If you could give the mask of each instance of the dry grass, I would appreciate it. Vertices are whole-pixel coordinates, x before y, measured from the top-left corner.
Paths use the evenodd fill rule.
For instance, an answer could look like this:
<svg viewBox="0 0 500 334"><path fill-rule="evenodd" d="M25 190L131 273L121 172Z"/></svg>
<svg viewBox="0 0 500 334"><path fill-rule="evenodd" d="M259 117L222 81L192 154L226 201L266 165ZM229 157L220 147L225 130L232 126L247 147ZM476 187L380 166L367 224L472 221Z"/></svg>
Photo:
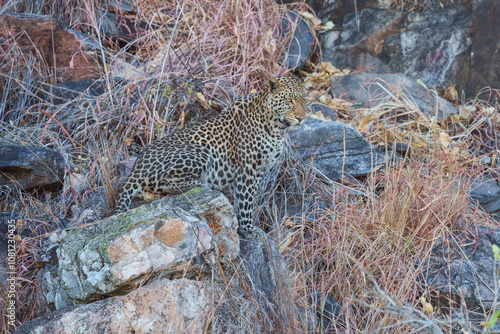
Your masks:
<svg viewBox="0 0 500 334"><path fill-rule="evenodd" d="M367 275L374 276L382 290L393 294L400 306L405 303L416 304L424 289L418 279L421 271L426 269L418 266L419 261L427 256L430 248L437 239L462 228L459 224L463 217L467 217L467 185L464 181L462 172L447 178L439 167L433 164L413 164L389 169L385 175L370 178L366 187L358 188L356 196L349 188L340 189L334 196L334 206L313 222L306 221L287 255L295 264L296 271L294 278L298 292L303 294L306 304L308 295L312 289L330 293L343 302L347 326L360 332L367 333L375 332L379 326L388 325L401 319L391 314L385 314L380 300L371 298L366 294L374 287ZM358 299L381 308L380 312L369 312L356 301ZM401 326L395 332L408 333L411 327ZM470 216L465 222L472 225L473 221Z"/></svg>
<svg viewBox="0 0 500 334"><path fill-rule="evenodd" d="M135 17L145 23L132 40L120 48L99 32L98 0L51 2L0 0L3 10L22 11L61 16L65 27L92 34L100 44L99 55L107 65L99 78L106 92L98 98L84 95L57 105L39 94L49 92L54 81L49 67L34 56L22 54L14 39L4 41L0 65L0 107L2 142L51 148L65 156L67 172L59 196L50 197L45 193L25 193L2 190L2 210L18 212L27 229L41 235L62 226L61 219L73 219L73 206L78 205L92 193L104 190L111 203L116 193L116 185L135 155L147 144L192 121L197 121L217 112L238 94L262 87L268 77L288 73L279 63L285 38L280 31L280 17L284 11L273 0L249 1L194 1L164 2L149 0L138 0ZM259 222L279 240L292 272L291 285L295 303L313 311L331 294L342 304L343 322L337 326L351 332L372 333L384 325L392 334L423 330L423 325L447 328L437 315L425 312L417 299L429 293L418 279L423 269L419 265L436 239L476 224L494 224L482 212L471 209L467 193L469 175L495 171L498 148L496 133L500 133L500 125L495 98L499 92L491 91L491 101L470 101L462 105L460 118L436 122L423 117L404 92L395 91L396 98L373 110L341 109L342 119L361 129L369 141L376 145L388 145L394 142L407 143L412 149L412 161L406 159L396 167L388 167L354 184L336 184L322 178L309 166L302 165L291 155L285 166L266 175L267 186L259 203ZM243 290L229 290L228 313L249 315L235 326L249 331L264 330L278 332L307 332L306 325L288 322L297 313L293 305L271 318L258 317L266 311L256 298L247 298L254 294L253 286L244 286ZM20 287L18 321L23 322L32 319L38 310L34 302L36 285L33 255L42 242L38 238L22 242L18 248ZM300 219L290 219L288 207L292 202L305 213ZM402 110L414 114L407 122L397 121L393 114ZM394 1L399 6L427 5L430 1ZM246 275L243 269L233 267L233 280ZM130 74L129 81L117 82L111 78ZM317 322L312 330L319 333L327 329ZM377 115L364 124L366 114ZM79 177L81 186L69 181ZM2 318L1 330L8 330ZM133 70L126 64L135 63Z"/></svg>

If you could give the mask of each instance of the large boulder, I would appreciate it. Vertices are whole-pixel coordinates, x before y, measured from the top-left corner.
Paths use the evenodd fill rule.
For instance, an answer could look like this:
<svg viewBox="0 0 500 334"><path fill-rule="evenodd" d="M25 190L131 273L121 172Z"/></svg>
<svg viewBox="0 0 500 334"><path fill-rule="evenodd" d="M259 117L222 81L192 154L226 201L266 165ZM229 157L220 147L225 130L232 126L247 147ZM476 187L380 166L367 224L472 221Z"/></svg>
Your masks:
<svg viewBox="0 0 500 334"><path fill-rule="evenodd" d="M62 186L65 169L65 158L53 150L45 148L19 145L0 145L0 185L15 188L19 187L25 190L46 186L57 185Z"/></svg>
<svg viewBox="0 0 500 334"><path fill-rule="evenodd" d="M198 333L205 333L210 309L210 283L206 281L196 281L185 279L160 279L151 282L123 296L105 299L86 305L64 309L23 324L15 333L20 334L41 334L64 333L82 334L93 333Z"/></svg>
<svg viewBox="0 0 500 334"><path fill-rule="evenodd" d="M334 31L326 33L323 38L322 47L323 58L339 68L364 69L370 68L377 73L403 73L415 79L421 79L427 87L440 86L446 86L452 83L456 84L459 90L465 89L470 75L471 37L470 39L471 11L467 4L460 3L426 11L391 11L379 8L367 8L345 15L341 31Z"/></svg>
<svg viewBox="0 0 500 334"><path fill-rule="evenodd" d="M106 297L125 294L152 278L194 278L205 272L209 272L215 258L225 261L233 259L238 255L239 247L237 232L237 224L232 207L225 197L217 192L198 188L186 194L179 195L180 199L165 198L140 207L123 214L111 217L103 221L72 230L60 237L56 261L50 261L41 275L42 286L47 303L55 309L94 301ZM186 211L180 207L173 206L171 201L190 203L200 206L198 215Z"/></svg>
<svg viewBox="0 0 500 334"><path fill-rule="evenodd" d="M52 312L22 325L17 333L114 333L125 327L129 331L152 333L202 333L212 330L217 333L225 333L232 329L238 331L242 324L256 333L277 319L286 326L295 328L300 316L291 296L288 268L276 245L266 234L261 239L241 240L241 251L233 207L219 191L197 188L183 194L168 196L107 219L74 227L68 232L58 232L51 235L50 240L36 256L37 266L42 266L38 279L42 286L41 298Z"/></svg>
<svg viewBox="0 0 500 334"><path fill-rule="evenodd" d="M8 41L1 44L3 48L9 48L11 44L15 42L26 55L31 54L42 58L41 60L52 69L58 82L77 80L92 77L98 77L100 65L94 56L94 50L98 49L97 43L89 36L73 30L66 30L61 28L59 23L54 17L46 15L38 15L22 13L13 13L5 12L0 15L0 38ZM8 42L12 38L12 43Z"/></svg>
<svg viewBox="0 0 500 334"><path fill-rule="evenodd" d="M378 166L385 164L385 154L368 143L364 137L350 126L338 121L325 121L308 118L300 128L290 133L290 139L291 143L296 149L300 158L307 163L312 163L313 167L325 176L333 180L339 180L346 176L356 177L368 174Z"/></svg>

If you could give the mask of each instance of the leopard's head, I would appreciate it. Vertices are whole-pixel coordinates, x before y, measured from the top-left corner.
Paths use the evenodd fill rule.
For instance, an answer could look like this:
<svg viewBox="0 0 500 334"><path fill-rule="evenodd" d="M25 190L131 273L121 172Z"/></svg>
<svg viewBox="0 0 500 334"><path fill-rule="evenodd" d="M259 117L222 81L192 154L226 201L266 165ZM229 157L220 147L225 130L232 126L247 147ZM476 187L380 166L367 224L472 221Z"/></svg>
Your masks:
<svg viewBox="0 0 500 334"><path fill-rule="evenodd" d="M278 116L280 123L289 128L294 128L299 126L306 116L305 112L306 92L301 81L293 78L285 77L279 77L277 78L270 78L268 82L268 95L267 104L273 115Z"/></svg>

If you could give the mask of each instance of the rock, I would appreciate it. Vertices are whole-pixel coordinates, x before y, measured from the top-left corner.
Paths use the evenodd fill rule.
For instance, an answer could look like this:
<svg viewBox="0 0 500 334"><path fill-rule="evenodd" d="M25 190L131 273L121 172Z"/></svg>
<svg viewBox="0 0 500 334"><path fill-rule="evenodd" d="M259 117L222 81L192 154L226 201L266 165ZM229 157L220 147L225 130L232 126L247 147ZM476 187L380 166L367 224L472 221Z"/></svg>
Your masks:
<svg viewBox="0 0 500 334"><path fill-rule="evenodd" d="M44 254L36 253L37 264L46 266L39 272L38 279L41 283L43 298L54 312L24 324L18 333L89 332L118 332L119 325L137 332L157 333L168 327L171 333L203 333L213 325L216 333L231 329L239 330L242 323L252 320L245 328L253 328L260 333L264 323L271 323L274 318L288 328L295 325L300 315L291 297L289 275L286 264L275 243L266 234L261 239L241 240L241 251L233 207L221 193L213 190L197 188L183 194L168 196L124 213L84 226L50 234L51 244L46 245ZM227 279L238 275L239 279Z"/></svg>
<svg viewBox="0 0 500 334"><path fill-rule="evenodd" d="M126 0L110 0L108 4L109 4L113 11L121 13L128 13L128 14L132 13L136 11L136 7L134 6L132 1Z"/></svg>
<svg viewBox="0 0 500 334"><path fill-rule="evenodd" d="M210 271L215 257L220 255L221 260L228 261L234 259L238 253L238 241L236 220L230 204L220 193L199 188L190 193L177 196L183 198L176 200L167 197L122 214L111 217L101 222L92 224L79 229L70 230L62 239L59 244L57 265L47 265L41 276L42 288L48 304L56 309L79 304L92 302L101 298L126 294L145 282L153 278L193 278ZM172 202L180 203L184 199L194 207L201 206L199 218L179 207L172 206ZM224 244L226 240L231 240L231 245ZM209 226L214 228L213 234Z"/></svg>
<svg viewBox="0 0 500 334"><path fill-rule="evenodd" d="M345 16L342 30L340 34L336 31L326 33L323 38L322 49L324 61L329 61L336 67L340 69L348 68L357 69L369 67L373 67L380 73L387 71L387 66L383 60L377 57L382 51L384 44L384 40L389 36L393 35L401 29L402 22L404 18L404 13L372 9L365 9L357 13L351 13Z"/></svg>
<svg viewBox="0 0 500 334"><path fill-rule="evenodd" d="M355 3L349 0L307 0L308 4L314 9L323 23L329 20L334 21L336 30L325 33L322 39L322 53L325 61L330 61L337 67L358 69L372 67L379 73L403 73L415 79L421 79L428 87L455 84L459 92L465 91L465 96L473 98L485 87L500 88L500 66L498 37L496 33L500 28L500 4L494 0L484 0L462 1L450 0L435 2L427 2L423 11L392 11L387 7L388 1L368 0L360 0ZM488 99L489 90L481 98Z"/></svg>
<svg viewBox="0 0 500 334"><path fill-rule="evenodd" d="M323 38L322 49L324 61L330 61L335 66L341 69L348 68L359 70L367 68L371 68L378 73L402 73L414 79L421 79L427 87L440 86L446 86L452 83L457 84L459 91L465 88L470 70L470 53L471 41L469 34L471 24L470 11L466 4L456 4L433 10L418 12L414 11L406 12L369 8L350 13L345 16L341 33L334 31L326 33Z"/></svg>
<svg viewBox="0 0 500 334"><path fill-rule="evenodd" d="M333 92L336 96L340 96L344 99L352 101L356 104L370 108L374 107L386 101L400 101L399 94L404 94L406 98L418 107L420 111L425 113L430 116L436 115L436 106L437 108L437 118L442 119L458 113L457 109L449 102L437 95L435 91L426 89L415 80L408 77L402 74L384 74L362 73L355 73L332 79L331 87Z"/></svg>
<svg viewBox="0 0 500 334"><path fill-rule="evenodd" d="M366 8L371 8L388 9L390 0L356 0L356 2L349 0L306 0L307 4L316 12L317 17L323 21L321 22L331 21L338 27L342 27L345 15L352 13L357 13Z"/></svg>
<svg viewBox="0 0 500 334"><path fill-rule="evenodd" d="M316 314L317 319L322 322L322 327L325 331L329 330L334 333L333 329L337 329L340 324L343 324L344 320L341 313L342 307L335 299L330 293L323 295L321 291L317 290L315 294L311 294L310 304L315 306Z"/></svg>
<svg viewBox="0 0 500 334"><path fill-rule="evenodd" d="M119 14L113 13L108 12L101 16L98 24L101 32L109 38L113 42L126 44L132 42L139 37L138 28L143 29L147 28L147 24L143 22L136 22L135 16L124 16Z"/></svg>
<svg viewBox="0 0 500 334"><path fill-rule="evenodd" d="M246 282L252 289L252 299L262 305L268 316L272 315L279 318L282 322L290 324L298 317L298 310L297 310L290 292L290 283L289 274L286 263L275 242L271 240L268 236L264 234L262 239L241 239L240 242L241 249L240 256L243 266L242 268Z"/></svg>
<svg viewBox="0 0 500 334"><path fill-rule="evenodd" d="M421 265L425 269L424 276L424 282L430 289L435 290L442 296L444 304L450 299L460 304L462 294L467 307L471 311L491 308L495 299L494 289L495 285L494 264L492 245L500 245L500 230L481 227L477 227L477 231L466 231L443 240L442 238L437 241L432 250L430 258Z"/></svg>
<svg viewBox="0 0 500 334"><path fill-rule="evenodd" d="M171 280L161 279L149 283L123 296L105 299L83 306L64 309L23 324L15 333L24 334L73 333L77 334L101 333L204 333L210 320L210 300L211 296L210 283L205 281L194 281L186 279L177 279Z"/></svg>
<svg viewBox="0 0 500 334"><path fill-rule="evenodd" d="M98 97L106 92L104 87L102 81L98 80L88 79L84 79L80 80L72 81L68 81L52 86L47 86L45 96L47 100L56 105L66 103L79 97L80 96L84 96L90 99L94 100Z"/></svg>
<svg viewBox="0 0 500 334"><path fill-rule="evenodd" d="M471 40L469 36L470 22L470 11L467 6L457 5L431 11L419 12L409 12L408 17L408 23L405 31L399 36L395 36L387 39L381 56L389 60L390 72L401 72L415 79L421 79L427 87L440 86L447 86L453 83L457 85L458 91L465 89L465 84L468 80L470 69L470 54Z"/></svg>
<svg viewBox="0 0 500 334"><path fill-rule="evenodd" d="M93 50L98 49L97 43L93 41L92 37L75 31L69 30L61 29L58 21L51 16L17 13L4 12L0 17L0 38L9 39L14 36L18 36L15 40L26 55L31 54L40 56L45 64L47 64L55 73L55 77L58 82L77 80L86 78L99 76L99 65L93 54ZM9 46L10 43L4 43L4 48Z"/></svg>
<svg viewBox="0 0 500 334"><path fill-rule="evenodd" d="M290 11L282 20L281 26L282 32L287 36L291 36L284 49L285 55L283 55L281 62L286 64L289 69L302 68L314 50L316 43L315 38L312 32L313 31L309 25L308 20L294 11ZM296 21L296 27L292 34L292 28Z"/></svg>
<svg viewBox="0 0 500 334"><path fill-rule="evenodd" d="M46 186L62 186L65 169L65 159L58 153L50 149L29 146L13 145L0 145L0 185L6 185L12 188L20 187L25 190Z"/></svg>
<svg viewBox="0 0 500 334"><path fill-rule="evenodd" d="M370 145L362 135L351 127L343 123L336 121L323 121L308 118L299 129L291 132L289 136L291 145L295 146L299 156L308 163L312 163L314 168L332 180L341 180L343 171L345 176L351 176L353 177L365 175L373 171L375 167L385 164L385 154L380 152L374 147Z"/></svg>
<svg viewBox="0 0 500 334"><path fill-rule="evenodd" d="M83 199L80 203L76 203L71 208L73 214L73 218L67 228L71 228L79 226L83 224L93 223L94 222L99 221L109 216L110 212L110 204L109 197L104 188L100 187L95 191L89 193L85 192Z"/></svg>
<svg viewBox="0 0 500 334"><path fill-rule="evenodd" d="M314 330L318 328L318 320L315 313L312 310L299 305L297 307L299 315L300 322L303 323L307 323L307 328L308 332L314 332Z"/></svg>
<svg viewBox="0 0 500 334"><path fill-rule="evenodd" d="M208 224L213 235L214 241L217 246L217 251L218 260L224 263L233 260L240 250L239 238L236 233L238 224L234 211L233 206L221 192L208 189L196 188L181 195L166 197L161 200L173 207L182 209L188 212L207 224Z"/></svg>
<svg viewBox="0 0 500 334"><path fill-rule="evenodd" d="M500 31L500 3L495 0L472 0L472 17L471 38L472 42L471 59L470 77L467 81L466 96L474 97L478 93L485 87L500 88L500 45L498 42L498 36L497 32ZM483 95L478 98L488 100L490 93L488 89Z"/></svg>
<svg viewBox="0 0 500 334"><path fill-rule="evenodd" d="M472 199L477 200L484 209L489 212L500 210L500 185L498 184L498 180L489 175L481 175L483 176L474 177L472 178L470 195Z"/></svg>
<svg viewBox="0 0 500 334"><path fill-rule="evenodd" d="M310 114L317 115L317 113L321 113L325 119L336 120L337 116L334 110L328 106L323 104L314 102L309 105L310 110Z"/></svg>

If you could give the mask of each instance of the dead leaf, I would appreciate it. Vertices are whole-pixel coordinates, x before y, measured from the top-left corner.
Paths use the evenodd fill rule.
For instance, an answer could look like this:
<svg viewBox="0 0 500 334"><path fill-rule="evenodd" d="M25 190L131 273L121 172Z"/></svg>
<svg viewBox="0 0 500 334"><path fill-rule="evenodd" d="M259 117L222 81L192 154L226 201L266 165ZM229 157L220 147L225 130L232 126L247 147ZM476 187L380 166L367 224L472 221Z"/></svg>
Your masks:
<svg viewBox="0 0 500 334"><path fill-rule="evenodd" d="M443 147L448 148L451 142L450 138L448 134L444 132L441 132L439 135L439 139L440 143Z"/></svg>
<svg viewBox="0 0 500 334"><path fill-rule="evenodd" d="M365 115L359 124L358 128L358 132L362 133L366 133L367 132L371 122L378 119L378 115L372 114L369 114Z"/></svg>
<svg viewBox="0 0 500 334"><path fill-rule="evenodd" d="M333 22L331 21L326 22L325 24L321 25L321 29L324 30L332 30L334 27L335 26Z"/></svg>

